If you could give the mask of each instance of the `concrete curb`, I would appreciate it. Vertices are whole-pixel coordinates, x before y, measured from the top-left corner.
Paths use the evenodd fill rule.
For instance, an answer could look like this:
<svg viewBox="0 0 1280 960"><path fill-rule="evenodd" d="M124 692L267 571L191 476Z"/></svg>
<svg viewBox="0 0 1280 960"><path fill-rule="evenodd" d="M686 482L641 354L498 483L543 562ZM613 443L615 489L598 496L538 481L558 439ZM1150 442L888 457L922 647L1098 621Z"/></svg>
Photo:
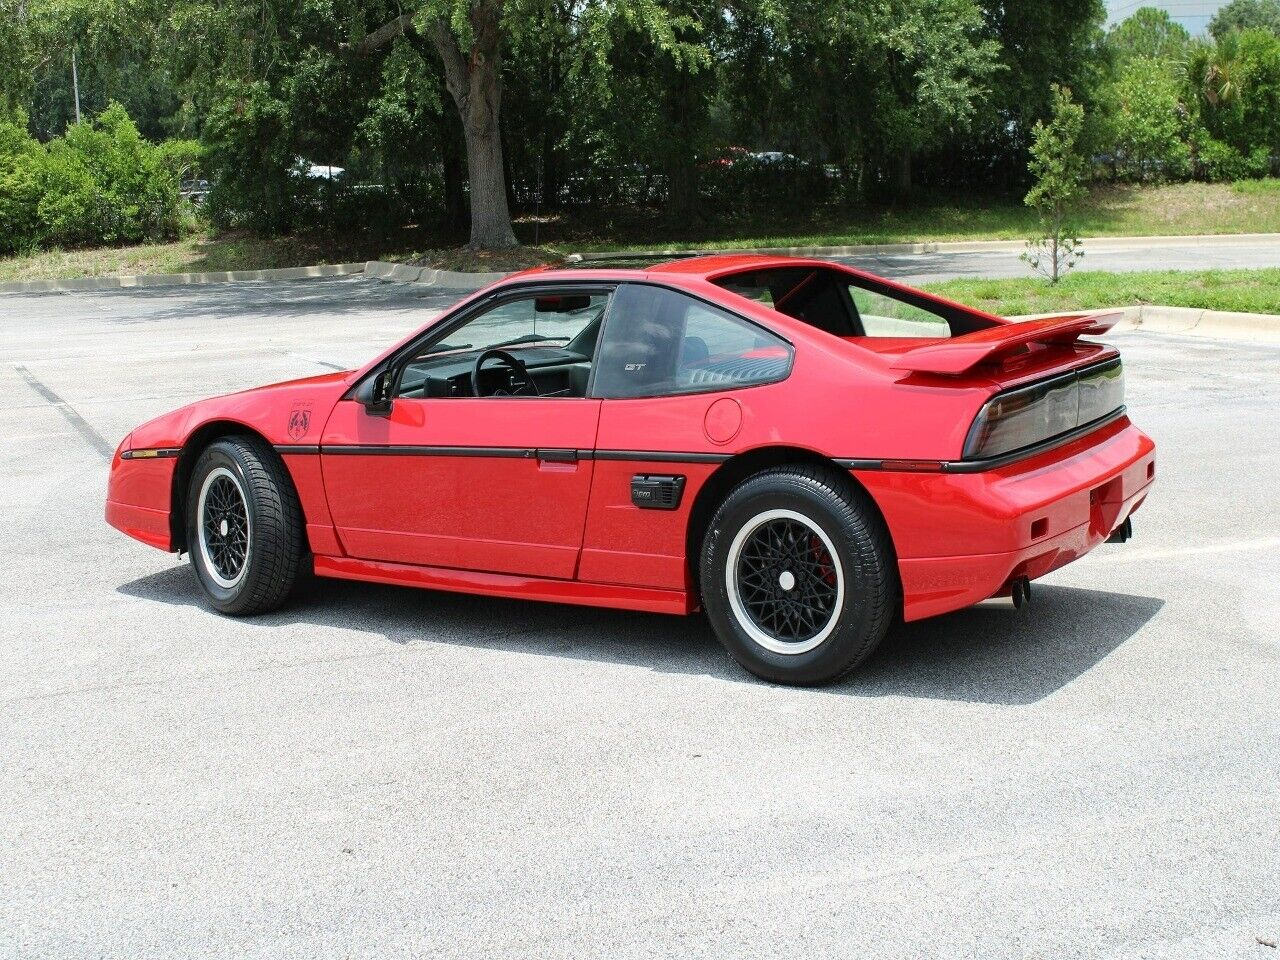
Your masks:
<svg viewBox="0 0 1280 960"><path fill-rule="evenodd" d="M1164 334L1186 335L1269 344L1280 344L1280 315L1256 314L1154 305L1142 305L1133 307L1093 310L1088 313L1106 313L1120 309L1125 316L1113 330L1120 332L1133 330ZM1010 319L1033 319L1028 316Z"/></svg>
<svg viewBox="0 0 1280 960"><path fill-rule="evenodd" d="M56 280L17 281L0 284L0 293L30 293L87 291L126 288L157 287L251 281L284 280L355 275L365 271L365 263L339 264L270 269L150 275L129 275L105 277L85 277Z"/></svg>
<svg viewBox="0 0 1280 960"><path fill-rule="evenodd" d="M442 270L428 267L419 267L383 261L367 261L364 272L366 277L390 282L409 283L462 290L478 290L509 275L501 272L477 272L473 273Z"/></svg>
<svg viewBox="0 0 1280 960"><path fill-rule="evenodd" d="M1024 240L901 243L836 246L803 246L760 248L668 249L591 252L576 254L584 263L621 259L650 259L680 256L745 255L829 257L836 256L871 256L901 254L968 253L1022 251L1025 247ZM1216 245L1245 244L1270 241L1280 243L1280 233L1215 235L1085 238L1081 242L1088 249L1117 249L1185 246L1191 243L1212 243Z"/></svg>

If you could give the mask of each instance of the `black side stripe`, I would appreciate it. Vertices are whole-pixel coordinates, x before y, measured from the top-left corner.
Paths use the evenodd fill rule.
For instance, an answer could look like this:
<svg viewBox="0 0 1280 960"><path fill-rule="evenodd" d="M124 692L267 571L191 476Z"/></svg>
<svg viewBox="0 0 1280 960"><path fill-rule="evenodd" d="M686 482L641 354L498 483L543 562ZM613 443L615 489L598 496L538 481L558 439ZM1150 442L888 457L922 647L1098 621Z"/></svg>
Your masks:
<svg viewBox="0 0 1280 960"><path fill-rule="evenodd" d="M730 455L689 452L563 449L500 447L405 445L325 445L322 452L327 455L344 456L397 456L464 457L571 460L597 460L690 463L723 463ZM320 454L321 446L278 444L273 449L284 455Z"/></svg>
<svg viewBox="0 0 1280 960"><path fill-rule="evenodd" d="M598 460L621 461L638 461L688 463L722 463L729 459L729 454L651 451L607 450L596 450L593 457Z"/></svg>

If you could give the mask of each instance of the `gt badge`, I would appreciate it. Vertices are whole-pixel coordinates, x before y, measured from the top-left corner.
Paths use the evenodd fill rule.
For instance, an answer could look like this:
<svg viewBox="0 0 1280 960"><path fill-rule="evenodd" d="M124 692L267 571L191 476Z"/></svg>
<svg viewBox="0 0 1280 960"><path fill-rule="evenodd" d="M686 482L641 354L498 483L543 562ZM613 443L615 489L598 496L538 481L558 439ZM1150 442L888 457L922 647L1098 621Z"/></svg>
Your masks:
<svg viewBox="0 0 1280 960"><path fill-rule="evenodd" d="M310 406L295 406L291 411L288 422L288 436L294 440L300 440L307 434L310 424Z"/></svg>

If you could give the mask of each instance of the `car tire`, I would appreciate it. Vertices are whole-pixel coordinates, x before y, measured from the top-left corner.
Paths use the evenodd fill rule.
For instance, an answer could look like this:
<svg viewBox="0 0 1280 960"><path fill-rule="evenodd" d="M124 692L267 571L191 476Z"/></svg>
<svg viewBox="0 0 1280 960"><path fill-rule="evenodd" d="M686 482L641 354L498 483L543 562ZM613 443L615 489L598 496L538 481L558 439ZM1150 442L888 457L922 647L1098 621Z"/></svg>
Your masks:
<svg viewBox="0 0 1280 960"><path fill-rule="evenodd" d="M186 501L187 544L198 582L212 606L227 615L244 616L272 611L284 603L296 583L304 552L303 518L295 490L283 462L265 442L249 437L233 437L215 441L201 453L191 474Z"/></svg>
<svg viewBox="0 0 1280 960"><path fill-rule="evenodd" d="M854 669L870 655L891 625L899 592L895 557L889 533L873 503L849 478L834 469L804 464L771 469L747 479L728 495L713 518L703 542L700 567L702 604L718 638L737 662L758 677L778 683L807 686L832 682Z"/></svg>

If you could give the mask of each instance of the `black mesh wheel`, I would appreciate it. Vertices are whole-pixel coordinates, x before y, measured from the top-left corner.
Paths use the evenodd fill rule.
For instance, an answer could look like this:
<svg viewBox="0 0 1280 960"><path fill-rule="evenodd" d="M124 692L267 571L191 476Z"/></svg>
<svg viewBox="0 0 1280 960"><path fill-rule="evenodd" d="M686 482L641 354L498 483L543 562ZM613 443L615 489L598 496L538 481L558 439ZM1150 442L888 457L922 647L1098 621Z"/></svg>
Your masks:
<svg viewBox="0 0 1280 960"><path fill-rule="evenodd" d="M276 609L286 600L297 578L305 548L302 512L288 472L275 451L259 438L239 436L214 441L200 455L193 469L187 495L187 543L198 582L212 606L230 615L248 615Z"/></svg>
<svg viewBox="0 0 1280 960"><path fill-rule="evenodd" d="M856 667L873 651L891 624L899 592L895 556L887 529L874 504L849 476L832 467L799 465L769 469L744 481L727 496L713 518L703 542L700 575L703 606L719 639L738 663L759 676L780 683L811 685L833 681Z"/></svg>

